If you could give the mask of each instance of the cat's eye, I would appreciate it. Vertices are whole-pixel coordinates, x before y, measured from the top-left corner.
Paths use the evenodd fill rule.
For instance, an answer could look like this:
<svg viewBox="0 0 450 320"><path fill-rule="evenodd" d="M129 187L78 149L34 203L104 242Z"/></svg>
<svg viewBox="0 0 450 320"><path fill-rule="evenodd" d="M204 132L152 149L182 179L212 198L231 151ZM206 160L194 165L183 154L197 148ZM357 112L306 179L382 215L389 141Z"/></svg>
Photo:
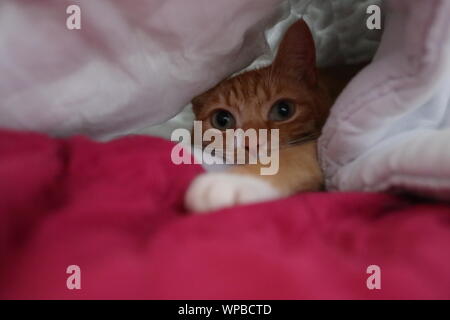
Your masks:
<svg viewBox="0 0 450 320"><path fill-rule="evenodd" d="M295 111L295 108L294 103L288 100L278 100L272 107L270 111L268 116L269 120L274 121L285 121L292 117Z"/></svg>
<svg viewBox="0 0 450 320"><path fill-rule="evenodd" d="M214 112L211 118L211 122L213 127L217 129L222 130L231 129L235 127L236 122L234 117L229 111L223 110L222 109L215 112Z"/></svg>

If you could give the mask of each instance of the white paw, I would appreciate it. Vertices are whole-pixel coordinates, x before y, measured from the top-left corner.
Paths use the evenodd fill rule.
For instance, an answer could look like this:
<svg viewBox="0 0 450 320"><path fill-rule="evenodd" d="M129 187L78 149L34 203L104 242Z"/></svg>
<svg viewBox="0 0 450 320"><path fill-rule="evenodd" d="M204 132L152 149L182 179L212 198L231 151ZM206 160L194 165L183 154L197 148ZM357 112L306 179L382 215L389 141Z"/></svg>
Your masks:
<svg viewBox="0 0 450 320"><path fill-rule="evenodd" d="M185 203L187 208L192 211L199 212L209 211L235 205L264 201L277 198L281 196L279 192L268 183L257 177L220 172L222 173L206 173L201 175L194 180L187 191L185 198Z"/></svg>

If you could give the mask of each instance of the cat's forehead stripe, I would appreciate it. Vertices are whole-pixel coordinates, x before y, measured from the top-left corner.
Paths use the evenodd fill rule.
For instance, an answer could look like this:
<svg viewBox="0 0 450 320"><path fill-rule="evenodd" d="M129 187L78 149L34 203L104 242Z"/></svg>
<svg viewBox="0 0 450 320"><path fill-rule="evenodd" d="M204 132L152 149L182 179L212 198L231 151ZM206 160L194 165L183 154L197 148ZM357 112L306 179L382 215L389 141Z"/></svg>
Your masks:
<svg viewBox="0 0 450 320"><path fill-rule="evenodd" d="M276 75L270 73L271 69L267 70L257 70L240 75L230 79L219 87L217 92L218 94L214 96L214 102L224 105L237 108L241 111L244 107L250 103L260 105L272 100L273 97L279 95L283 89L277 84L277 79Z"/></svg>
<svg viewBox="0 0 450 320"><path fill-rule="evenodd" d="M219 94L219 103L222 104L230 105L230 100L229 102L228 96L225 95L225 96L221 94L220 96Z"/></svg>
<svg viewBox="0 0 450 320"><path fill-rule="evenodd" d="M265 77L257 73L253 74L253 76L241 77L240 76L233 78L228 89L223 93L228 104L233 105L240 109L245 105L241 102L257 101L258 103L262 103L270 99L272 93L270 86L267 85L267 81L265 81Z"/></svg>
<svg viewBox="0 0 450 320"><path fill-rule="evenodd" d="M233 82L230 88L230 90L227 95L230 102L228 103L233 104L235 104L238 99L239 101L239 92L238 88L235 87L234 82Z"/></svg>

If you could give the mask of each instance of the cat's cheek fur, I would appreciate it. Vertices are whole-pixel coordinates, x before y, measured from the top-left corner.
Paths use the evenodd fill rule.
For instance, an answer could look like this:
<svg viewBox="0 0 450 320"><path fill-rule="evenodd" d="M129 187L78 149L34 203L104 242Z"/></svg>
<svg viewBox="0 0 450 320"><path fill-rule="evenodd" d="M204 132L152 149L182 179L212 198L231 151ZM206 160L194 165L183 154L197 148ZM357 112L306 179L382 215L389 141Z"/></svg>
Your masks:
<svg viewBox="0 0 450 320"><path fill-rule="evenodd" d="M228 173L224 173L205 173L196 178L190 186L185 197L185 204L187 208L195 213L202 213L236 205L265 201L282 197L280 192L267 182L257 177Z"/></svg>

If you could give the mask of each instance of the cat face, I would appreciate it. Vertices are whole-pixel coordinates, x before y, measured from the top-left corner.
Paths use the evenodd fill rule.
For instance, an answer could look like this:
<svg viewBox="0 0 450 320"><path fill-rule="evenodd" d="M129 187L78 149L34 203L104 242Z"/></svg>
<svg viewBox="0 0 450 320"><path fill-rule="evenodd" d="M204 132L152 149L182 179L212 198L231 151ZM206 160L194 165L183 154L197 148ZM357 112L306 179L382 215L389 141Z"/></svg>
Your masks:
<svg viewBox="0 0 450 320"><path fill-rule="evenodd" d="M279 141L280 147L290 145L308 136L317 135L326 117L325 110L328 102L317 81L317 72L315 64L315 49L311 32L304 21L300 20L289 28L282 41L273 64L265 68L249 71L223 81L205 93L193 99L193 110L197 120L202 121L204 130L214 128L223 132L225 140L225 129L279 129Z"/></svg>

